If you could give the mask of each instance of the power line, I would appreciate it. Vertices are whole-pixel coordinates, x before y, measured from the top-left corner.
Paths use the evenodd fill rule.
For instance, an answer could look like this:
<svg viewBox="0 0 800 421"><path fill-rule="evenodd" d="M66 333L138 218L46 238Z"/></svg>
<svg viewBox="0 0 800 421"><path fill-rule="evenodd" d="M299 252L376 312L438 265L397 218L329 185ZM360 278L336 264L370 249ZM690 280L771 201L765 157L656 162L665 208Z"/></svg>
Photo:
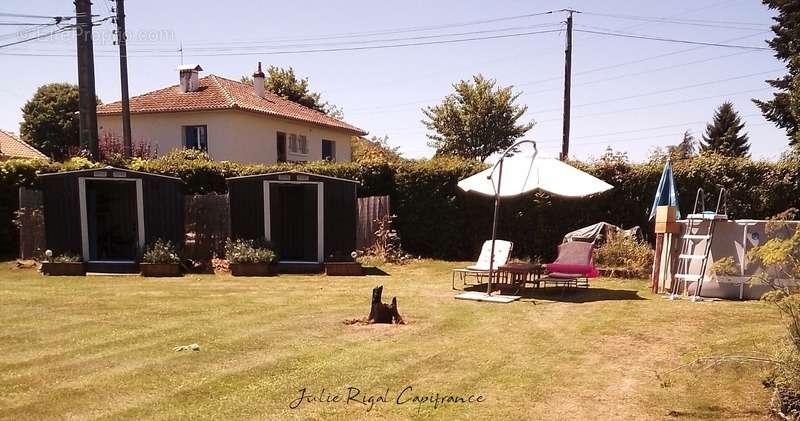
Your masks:
<svg viewBox="0 0 800 421"><path fill-rule="evenodd" d="M0 12L0 16L5 17L25 18L38 19L71 19L74 17L70 16L65 17L59 16L48 16L42 15L20 14L14 13Z"/></svg>
<svg viewBox="0 0 800 421"><path fill-rule="evenodd" d="M677 39L628 34L600 31L575 29L575 31L578 32L595 34L619 37L667 42L679 43L697 45L718 47L757 50L772 50L768 47L747 46L741 45L706 42L687 40Z"/></svg>
<svg viewBox="0 0 800 421"><path fill-rule="evenodd" d="M783 70L782 68L771 69L771 70L753 73L722 79L715 80L672 88L653 91L632 95L607 99L603 100L584 103L572 106L575 108L603 104L654 95L666 93L693 88L705 86L736 80L742 79L754 76L767 74ZM531 113L543 113L560 111L560 108L553 108L534 111Z"/></svg>
<svg viewBox="0 0 800 421"><path fill-rule="evenodd" d="M734 95L738 95L766 91L774 89L768 86L755 89L751 89L728 93L706 96L676 101L654 104L611 111L608 111L578 115L572 118L584 118L628 112L661 107L664 106L684 104L709 99L714 99L724 97L729 97ZM560 118L551 118L553 119L539 120L536 123L543 123L553 121L560 121Z"/></svg>
<svg viewBox="0 0 800 421"><path fill-rule="evenodd" d="M718 20L696 19L679 19L667 17L660 17L633 15L601 13L582 11L583 14L621 19L634 20L649 22L703 25L703 24L714 25L730 25L753 26L758 26L762 27L766 25L770 25L770 23L731 21Z"/></svg>
<svg viewBox="0 0 800 421"><path fill-rule="evenodd" d="M413 32L427 31L467 26L471 26L505 21L522 19L546 15L554 13L556 11L545 11L526 14L509 16L487 19L436 25L409 27L404 27L378 31L368 31L339 33L306 37L287 38L266 40L258 40L262 42L308 41L315 40L324 40L367 36L384 35ZM187 42L187 45L209 45L222 44L218 42ZM251 40L239 40L237 41L230 41L227 43L244 43L248 44L254 42Z"/></svg>
<svg viewBox="0 0 800 421"><path fill-rule="evenodd" d="M361 40L319 43L290 44L274 45L273 46L257 44L244 46L231 46L188 48L184 48L184 52L197 51L215 51L220 50L227 51L241 49L251 49L255 47L274 48L295 48L328 46L347 45L357 45L384 42L395 42L442 38L462 36L484 34L532 29L535 27L544 27L561 26L558 22L539 25L510 27L454 33L438 34L396 38L386 38L370 40ZM139 49L134 52L162 52L165 50Z"/></svg>
<svg viewBox="0 0 800 421"><path fill-rule="evenodd" d="M533 31L486 36L463 38L451 40L426 41L420 42L367 46L311 49L299 50L259 51L206 53L200 54L191 54L191 56L202 57L237 56L266 55L299 54L329 52L355 51L379 49L386 49L419 46L447 44L486 40L510 38L557 32L561 30L543 30L541 31ZM74 56L71 54L67 55L63 54L39 54L17 53L5 53L6 55L29 56ZM136 57L171 57L174 55L156 54L138 54L129 56Z"/></svg>
<svg viewBox="0 0 800 421"><path fill-rule="evenodd" d="M575 73L575 75L580 75L598 72L615 68L628 66L671 56L682 54L704 48L704 46L695 47L659 54L642 58L614 64L596 67L583 71ZM561 80L562 76L554 77L536 80L515 85L516 86L528 86L556 80ZM762 34L770 32L771 31L764 31L759 33L733 38L721 41L724 43L731 42L753 37Z"/></svg>
<svg viewBox="0 0 800 421"><path fill-rule="evenodd" d="M581 139L603 137L614 136L622 134L626 134L644 132L663 129L667 128L682 127L695 124L704 124L709 122L707 121L693 121L691 122L687 122L667 125L652 127L604 133L580 136L576 137L576 139ZM751 113L753 114L741 115L742 118L761 116L761 113ZM549 143L560 142L560 140L547 140L542 143Z"/></svg>
<svg viewBox="0 0 800 421"><path fill-rule="evenodd" d="M39 35L34 37L21 40L5 44L0 45L0 48L4 48L32 41L50 36L72 29L76 27L76 25L68 25L70 26L63 27L51 32Z"/></svg>
<svg viewBox="0 0 800 421"><path fill-rule="evenodd" d="M599 79L577 84L574 86L584 86L645 74L687 66L750 53L750 51L744 51L735 53L674 64L667 66L660 67ZM395 108L410 105L423 105L426 103L438 100L442 98L430 98L424 100L385 105L380 105L373 107L361 107L350 109L351 112L365 111L369 110L371 114L384 114L393 112ZM563 89L560 87L556 87L525 93L529 95L533 95ZM591 114L592 115L612 114L619 111L606 112ZM562 120L553 118L539 121L541 123L548 121ZM550 109L546 111L539 110L541 112L553 112L557 109ZM579 115L575 118L580 118L587 115ZM709 99L714 97L704 97L704 99ZM414 108L402 108L401 110L408 109ZM511 86L523 86L519 84ZM731 94L722 94L725 95L733 95Z"/></svg>
<svg viewBox="0 0 800 421"><path fill-rule="evenodd" d="M0 26L37 26L50 25L48 24L42 24L41 22L37 23L31 22L0 22Z"/></svg>

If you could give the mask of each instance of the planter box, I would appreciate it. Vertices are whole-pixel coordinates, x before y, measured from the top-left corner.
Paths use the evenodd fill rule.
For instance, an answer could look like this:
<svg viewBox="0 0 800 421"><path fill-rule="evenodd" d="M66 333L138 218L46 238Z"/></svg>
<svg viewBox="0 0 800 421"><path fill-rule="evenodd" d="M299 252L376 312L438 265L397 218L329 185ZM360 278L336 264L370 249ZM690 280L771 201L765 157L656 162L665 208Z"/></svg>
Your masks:
<svg viewBox="0 0 800 421"><path fill-rule="evenodd" d="M178 264L170 264L140 263L139 267L141 271L141 275L147 277L178 277L182 275L180 265Z"/></svg>
<svg viewBox="0 0 800 421"><path fill-rule="evenodd" d="M265 263L230 263L229 266L230 271L233 276L269 276L273 274L273 272L271 264Z"/></svg>
<svg viewBox="0 0 800 421"><path fill-rule="evenodd" d="M331 276L359 276L363 275L362 267L360 263L354 262L326 262L325 265L326 275Z"/></svg>
<svg viewBox="0 0 800 421"><path fill-rule="evenodd" d="M86 265L84 262L66 263L61 263L43 262L41 269L42 274L52 276L85 276L86 272Z"/></svg>

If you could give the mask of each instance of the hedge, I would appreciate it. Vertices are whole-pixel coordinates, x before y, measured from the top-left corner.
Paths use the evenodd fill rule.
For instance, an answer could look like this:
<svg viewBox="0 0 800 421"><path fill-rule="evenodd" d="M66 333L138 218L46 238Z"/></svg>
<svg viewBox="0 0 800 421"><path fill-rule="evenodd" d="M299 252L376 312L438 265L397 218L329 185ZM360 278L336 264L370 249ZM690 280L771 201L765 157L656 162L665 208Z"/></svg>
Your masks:
<svg viewBox="0 0 800 421"><path fill-rule="evenodd" d="M316 162L304 164L248 165L213 161L192 152L180 152L149 161L135 160L128 165L130 169L174 176L184 179L186 194L225 193L225 177L280 171L297 170L360 181L359 196L391 195L393 213L397 214L396 227L408 252L419 256L452 259L474 259L481 243L491 235L492 198L458 190L457 181L487 167L479 162L448 158L394 162L372 161L357 163L334 163ZM639 225L649 232L648 213L663 163L632 164L621 160L605 159L591 163L571 162L575 165L616 186L613 190L589 199L568 199L537 193L502 201L499 237L515 242L514 255L551 258L562 236L571 230L601 221L627 227ZM715 201L719 185L730 190L729 215L735 218L766 218L791 207L800 208L800 164L791 161L769 162L713 156L703 156L673 163L682 211L690 211L697 188L702 187L709 195L709 206ZM15 230L11 222L17 199L16 189L20 186L36 187L36 174L102 166L80 159L74 159L63 164L18 160L0 162L0 221L0 236L11 239L0 252L16 252L17 246L13 239Z"/></svg>

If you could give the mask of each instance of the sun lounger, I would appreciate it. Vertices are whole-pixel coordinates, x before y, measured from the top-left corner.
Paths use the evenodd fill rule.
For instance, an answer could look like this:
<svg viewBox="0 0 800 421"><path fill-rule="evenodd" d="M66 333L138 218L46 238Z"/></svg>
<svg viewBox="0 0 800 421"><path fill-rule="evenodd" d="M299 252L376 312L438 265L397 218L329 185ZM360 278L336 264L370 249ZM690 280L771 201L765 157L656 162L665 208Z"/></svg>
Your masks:
<svg viewBox="0 0 800 421"><path fill-rule="evenodd" d="M466 284L467 277L474 277L478 283L482 283L484 278L489 276L492 241L488 240L483 244L479 258L474 265L459 269L454 269L452 273L452 286L454 290L456 277L462 281L462 286ZM497 272L497 268L507 263L513 248L513 243L505 240L496 240L494 253L493 272L496 276Z"/></svg>
<svg viewBox="0 0 800 421"><path fill-rule="evenodd" d="M589 284L588 279L598 276L598 272L593 263L593 254L594 244L587 242L574 241L559 245L558 250L558 257L554 262L545 265L549 273L539 280L546 286L549 284L566 288L569 287L579 287L588 288Z"/></svg>

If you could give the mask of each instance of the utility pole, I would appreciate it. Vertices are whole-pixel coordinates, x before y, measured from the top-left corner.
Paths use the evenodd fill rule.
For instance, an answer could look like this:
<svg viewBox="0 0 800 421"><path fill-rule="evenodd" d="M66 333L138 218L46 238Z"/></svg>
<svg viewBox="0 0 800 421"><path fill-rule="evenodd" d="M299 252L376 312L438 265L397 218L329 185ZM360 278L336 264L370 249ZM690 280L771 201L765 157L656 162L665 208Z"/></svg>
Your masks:
<svg viewBox="0 0 800 421"><path fill-rule="evenodd" d="M121 89L123 142L124 156L129 158L132 157L132 150L131 127L128 80L127 57L126 38L124 0L116 0L116 14L117 36L117 41L119 45Z"/></svg>
<svg viewBox="0 0 800 421"><path fill-rule="evenodd" d="M91 0L74 0L76 12L77 54L78 62L79 106L79 130L81 147L89 151L95 161L99 159L97 146L98 136L96 109L96 97L92 32L93 28L91 8Z"/></svg>
<svg viewBox="0 0 800 421"><path fill-rule="evenodd" d="M566 20L567 28L566 38L565 61L564 96L563 115L563 130L562 151L559 158L563 161L568 159L569 148L570 126L571 89L572 44L573 22L573 16L574 10L566 9L564 11L568 13L567 22Z"/></svg>

